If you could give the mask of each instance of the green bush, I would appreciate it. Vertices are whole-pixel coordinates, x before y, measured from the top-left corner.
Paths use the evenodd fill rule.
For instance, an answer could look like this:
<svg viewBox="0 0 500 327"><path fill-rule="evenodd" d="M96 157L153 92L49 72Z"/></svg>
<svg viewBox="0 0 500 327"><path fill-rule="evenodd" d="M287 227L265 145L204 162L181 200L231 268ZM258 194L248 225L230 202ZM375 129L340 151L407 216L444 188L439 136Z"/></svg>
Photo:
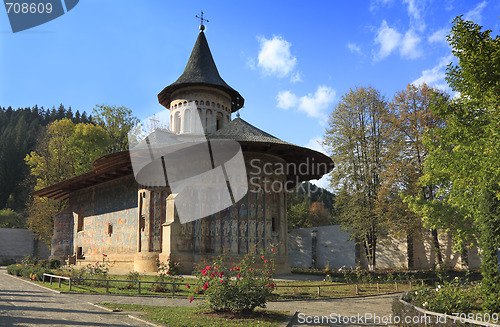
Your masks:
<svg viewBox="0 0 500 327"><path fill-rule="evenodd" d="M406 292L402 299L419 307L435 312L451 314L454 313L467 313L475 311L481 311L481 294L480 283L470 283L466 281L462 281L457 278L449 282L445 282L432 288L428 288L420 287Z"/></svg>
<svg viewBox="0 0 500 327"><path fill-rule="evenodd" d="M195 286L186 285L186 287L191 288L191 302L196 294L204 293L206 306L215 311L249 311L253 310L257 307L265 307L268 300L272 297L272 293L274 289L274 284L272 280L272 260L268 259L263 255L259 257L248 255L238 264L229 264L226 256L221 256L211 264L200 270L196 275L198 280Z"/></svg>
<svg viewBox="0 0 500 327"><path fill-rule="evenodd" d="M8 266L7 265L7 269L6 267L8 273L15 276L21 276L21 271L23 268L24 267L20 264L13 264Z"/></svg>
<svg viewBox="0 0 500 327"><path fill-rule="evenodd" d="M25 277L30 279L39 281L43 281L43 274L45 273L50 274L51 272L50 270L41 266L29 264L21 265L23 264L15 264L7 267L7 272L12 275Z"/></svg>

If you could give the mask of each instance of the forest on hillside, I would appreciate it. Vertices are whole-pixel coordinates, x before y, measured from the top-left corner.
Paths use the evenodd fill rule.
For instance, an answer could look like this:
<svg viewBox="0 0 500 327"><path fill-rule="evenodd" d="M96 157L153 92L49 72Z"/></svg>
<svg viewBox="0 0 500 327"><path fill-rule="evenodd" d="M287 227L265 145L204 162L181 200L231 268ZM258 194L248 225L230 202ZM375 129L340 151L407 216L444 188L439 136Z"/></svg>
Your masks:
<svg viewBox="0 0 500 327"><path fill-rule="evenodd" d="M25 217L24 212L28 196L32 186L29 178L29 168L25 162L25 156L35 149L37 141L47 125L57 120L65 118L69 119L75 123L89 123L92 118L86 112L72 111L71 107L65 108L62 104L57 108L46 109L37 106L14 109L10 107L0 107L0 227L25 227Z"/></svg>

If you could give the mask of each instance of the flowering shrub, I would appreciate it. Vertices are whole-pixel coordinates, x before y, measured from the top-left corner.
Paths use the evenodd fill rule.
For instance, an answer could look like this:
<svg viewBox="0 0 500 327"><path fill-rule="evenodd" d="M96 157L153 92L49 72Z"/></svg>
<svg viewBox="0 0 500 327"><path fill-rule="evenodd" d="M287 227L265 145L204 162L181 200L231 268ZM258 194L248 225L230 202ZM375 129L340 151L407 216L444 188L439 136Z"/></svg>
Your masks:
<svg viewBox="0 0 500 327"><path fill-rule="evenodd" d="M272 260L268 259L263 255L259 256L247 255L239 264L229 264L226 256L220 256L210 265L208 265L195 274L198 280L195 286L186 285L191 291L190 301L192 301L197 294L205 294L205 305L215 311L234 311L253 310L257 307L265 307L267 302L271 297L275 286L272 280L272 273L273 271Z"/></svg>
<svg viewBox="0 0 500 327"><path fill-rule="evenodd" d="M403 300L410 302L416 306L435 312L451 314L455 312L459 312L466 313L481 310L480 283L471 283L455 278L453 281L440 284L433 288L428 288L420 287L407 292L403 295Z"/></svg>
<svg viewBox="0 0 500 327"><path fill-rule="evenodd" d="M162 263L158 259L156 263L158 268L158 274L156 278L155 283L152 287L152 291L157 292L166 292L167 289L163 283L181 283L183 280L183 278L179 271L180 263L172 260L168 256L166 263ZM176 285L174 284L172 286L172 291L176 291Z"/></svg>

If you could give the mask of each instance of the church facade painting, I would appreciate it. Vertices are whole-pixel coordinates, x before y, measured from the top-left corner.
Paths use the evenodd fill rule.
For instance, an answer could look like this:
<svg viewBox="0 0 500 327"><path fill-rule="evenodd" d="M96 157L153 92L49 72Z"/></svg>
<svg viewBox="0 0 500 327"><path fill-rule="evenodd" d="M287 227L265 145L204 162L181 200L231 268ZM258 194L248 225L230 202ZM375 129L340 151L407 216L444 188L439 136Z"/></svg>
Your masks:
<svg viewBox="0 0 500 327"><path fill-rule="evenodd" d="M68 207L54 218L54 233L52 243L52 258L69 259L78 266L101 259L104 253L114 265L112 269L123 271L155 272L157 268L156 261L171 258L180 262L183 273L191 273L197 264L201 264L220 254L225 254L236 261L249 253L274 252L276 273L287 273L291 270L288 255L286 204L286 187L311 179L319 179L334 168L331 159L317 151L297 146L281 140L259 129L240 118L232 119L232 115L244 105L244 98L221 78L211 54L203 29L199 34L183 74L173 83L163 89L158 95L158 101L170 111L169 129L173 133L188 133L193 126L191 120L194 115L192 103L196 107L208 140L235 140L240 144L245 162L249 189L245 196L231 206L204 218L181 224L175 213L175 196L168 186L146 186L138 184L134 176L129 152L114 153L95 160L92 171L32 193L36 195L67 201ZM271 167L286 167L290 165L310 165L312 161L318 166L301 174L293 170L265 169ZM200 208L212 205L220 195L216 192L196 200Z"/></svg>

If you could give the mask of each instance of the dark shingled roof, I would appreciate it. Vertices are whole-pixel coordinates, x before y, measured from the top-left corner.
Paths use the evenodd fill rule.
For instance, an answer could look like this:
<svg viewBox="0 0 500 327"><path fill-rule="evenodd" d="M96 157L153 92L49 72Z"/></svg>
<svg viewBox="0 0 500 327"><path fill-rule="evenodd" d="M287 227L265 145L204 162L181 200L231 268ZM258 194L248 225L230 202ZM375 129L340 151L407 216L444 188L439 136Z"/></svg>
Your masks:
<svg viewBox="0 0 500 327"><path fill-rule="evenodd" d="M286 180L293 181L293 184L314 179L319 179L334 168L334 164L331 158L320 152L307 148L295 145L281 140L257 128L240 118L235 118L223 128L207 136L208 140L227 139L235 140L240 143L243 153L250 152L271 154L281 158L288 164L295 165L295 167L300 167L306 165L306 171L300 172L288 171Z"/></svg>
<svg viewBox="0 0 500 327"><path fill-rule="evenodd" d="M292 145L292 144L281 140L277 138L272 135L265 132L252 125L240 118L235 118L230 122L223 128L207 136L208 139L230 139L238 141L263 142Z"/></svg>
<svg viewBox="0 0 500 327"><path fill-rule="evenodd" d="M203 32L200 32L187 64L183 73L176 81L163 89L158 95L158 99L160 103L167 108L170 108L171 97L174 91L187 86L208 86L217 88L227 93L231 98L232 103L231 107L232 113L243 107L244 103L244 98L235 90L228 85L220 76L214 61L205 36Z"/></svg>

